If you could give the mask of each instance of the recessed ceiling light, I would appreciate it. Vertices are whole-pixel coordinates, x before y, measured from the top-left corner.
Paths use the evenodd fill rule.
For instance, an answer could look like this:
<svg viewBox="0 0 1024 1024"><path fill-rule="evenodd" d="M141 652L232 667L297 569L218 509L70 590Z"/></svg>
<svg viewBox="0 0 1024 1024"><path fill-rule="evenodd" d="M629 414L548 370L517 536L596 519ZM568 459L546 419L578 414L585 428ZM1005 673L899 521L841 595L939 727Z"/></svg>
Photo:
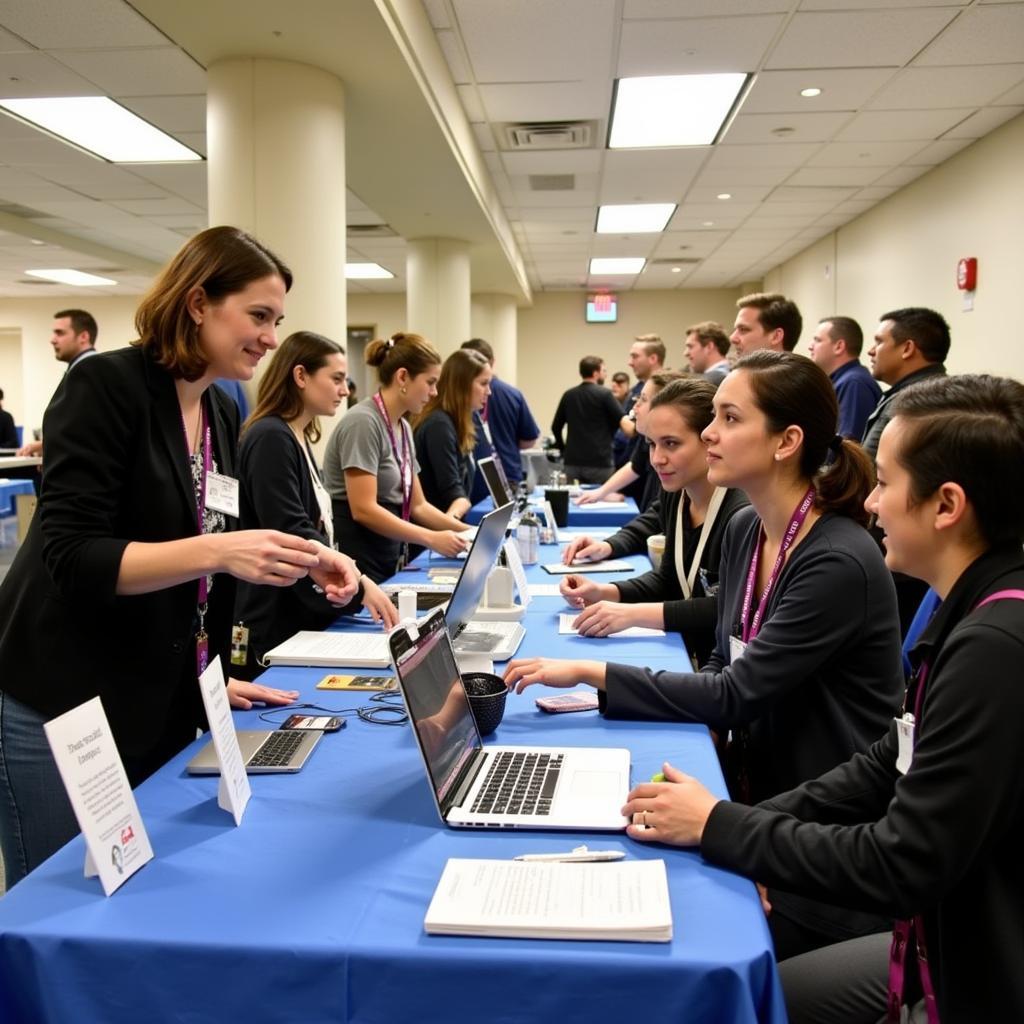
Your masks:
<svg viewBox="0 0 1024 1024"><path fill-rule="evenodd" d="M713 227L715 222L711 220L707 220L707 221L702 222L702 226L707 227Z"/></svg>
<svg viewBox="0 0 1024 1024"><path fill-rule="evenodd" d="M812 98L821 95L823 89L816 87L808 87L800 90L800 96L807 98Z"/></svg>
<svg viewBox="0 0 1024 1024"><path fill-rule="evenodd" d="M603 205L599 207L596 229L597 233L613 233L620 234L630 232L662 232L677 207L672 203L659 203L657 204L637 204Z"/></svg>
<svg viewBox="0 0 1024 1024"><path fill-rule="evenodd" d="M0 109L48 134L109 162L124 163L148 163L202 161L202 156L107 97L97 96L76 96L78 97L0 99Z"/></svg>
<svg viewBox="0 0 1024 1024"><path fill-rule="evenodd" d="M618 79L616 86L608 147L612 149L710 145L715 141L749 78L745 73L636 77Z"/></svg>
<svg viewBox="0 0 1024 1024"><path fill-rule="evenodd" d="M640 273L646 262L645 258L639 257L631 258L591 258L588 272L593 275L628 275Z"/></svg>
<svg viewBox="0 0 1024 1024"><path fill-rule="evenodd" d="M345 279L394 279L394 274L375 262L347 262L345 266Z"/></svg>
<svg viewBox="0 0 1024 1024"><path fill-rule="evenodd" d="M29 276L55 282L79 287L116 285L118 281L68 268L58 268L56 269L40 269L26 270L25 273Z"/></svg>
<svg viewBox="0 0 1024 1024"><path fill-rule="evenodd" d="M732 194L723 192L718 194L716 198L720 200L728 200L732 198Z"/></svg>
<svg viewBox="0 0 1024 1024"><path fill-rule="evenodd" d="M681 267L671 267L671 272L675 274L681 273Z"/></svg>

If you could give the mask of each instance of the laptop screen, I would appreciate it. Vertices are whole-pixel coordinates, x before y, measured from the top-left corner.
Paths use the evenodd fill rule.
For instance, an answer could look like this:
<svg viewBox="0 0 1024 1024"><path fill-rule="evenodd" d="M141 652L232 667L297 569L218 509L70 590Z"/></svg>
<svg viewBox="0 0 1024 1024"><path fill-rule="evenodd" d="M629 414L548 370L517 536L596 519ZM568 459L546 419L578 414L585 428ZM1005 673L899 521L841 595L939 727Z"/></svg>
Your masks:
<svg viewBox="0 0 1024 1024"><path fill-rule="evenodd" d="M504 468L496 458L488 457L480 460L478 464L496 508L506 504L513 499Z"/></svg>
<svg viewBox="0 0 1024 1024"><path fill-rule="evenodd" d="M496 563L513 510L513 503L507 503L484 516L480 523L457 584L445 613L448 627L454 638L473 616L482 599L487 580Z"/></svg>
<svg viewBox="0 0 1024 1024"><path fill-rule="evenodd" d="M441 615L435 612L420 625L419 638L394 658L410 719L415 730L439 806L443 807L458 779L466 761L482 745ZM404 647L408 641L400 629L392 644L393 655L396 643Z"/></svg>

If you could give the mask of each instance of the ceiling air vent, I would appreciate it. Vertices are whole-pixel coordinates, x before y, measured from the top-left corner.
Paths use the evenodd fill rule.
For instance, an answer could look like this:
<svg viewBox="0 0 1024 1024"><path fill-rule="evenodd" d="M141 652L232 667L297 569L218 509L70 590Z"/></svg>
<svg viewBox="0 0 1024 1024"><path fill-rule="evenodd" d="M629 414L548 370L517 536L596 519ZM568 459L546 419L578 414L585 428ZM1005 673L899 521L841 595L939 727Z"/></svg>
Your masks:
<svg viewBox="0 0 1024 1024"><path fill-rule="evenodd" d="M372 238L397 237L397 232L386 224L347 224L347 234L351 237Z"/></svg>
<svg viewBox="0 0 1024 1024"><path fill-rule="evenodd" d="M531 191L572 191L575 187L575 176L571 174L530 174L529 179L529 186Z"/></svg>
<svg viewBox="0 0 1024 1024"><path fill-rule="evenodd" d="M703 262L702 258L692 257L668 257L664 258L649 259L647 262L647 267L656 266L674 266L695 265Z"/></svg>
<svg viewBox="0 0 1024 1024"><path fill-rule="evenodd" d="M503 123L495 126L501 149L508 151L533 151L596 148L599 144L599 122L595 120L585 121L566 121Z"/></svg>

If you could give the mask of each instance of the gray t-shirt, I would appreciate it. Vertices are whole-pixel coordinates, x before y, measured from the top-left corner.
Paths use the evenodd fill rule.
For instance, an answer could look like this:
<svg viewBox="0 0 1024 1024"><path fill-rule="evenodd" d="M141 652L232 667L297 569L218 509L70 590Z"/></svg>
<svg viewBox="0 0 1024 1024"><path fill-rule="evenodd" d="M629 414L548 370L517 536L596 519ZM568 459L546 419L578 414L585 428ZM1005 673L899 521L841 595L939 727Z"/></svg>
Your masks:
<svg viewBox="0 0 1024 1024"><path fill-rule="evenodd" d="M400 466L394 455L387 427L372 398L368 397L349 409L329 439L326 447L324 461L324 481L333 498L347 500L347 492L344 469L359 469L373 474L377 480L377 501L385 505L402 505L403 496ZM400 424L402 433L396 428L395 437L400 459L403 452L402 432L404 432L414 473L418 474L420 468L416 458L412 432L407 421L403 419Z"/></svg>

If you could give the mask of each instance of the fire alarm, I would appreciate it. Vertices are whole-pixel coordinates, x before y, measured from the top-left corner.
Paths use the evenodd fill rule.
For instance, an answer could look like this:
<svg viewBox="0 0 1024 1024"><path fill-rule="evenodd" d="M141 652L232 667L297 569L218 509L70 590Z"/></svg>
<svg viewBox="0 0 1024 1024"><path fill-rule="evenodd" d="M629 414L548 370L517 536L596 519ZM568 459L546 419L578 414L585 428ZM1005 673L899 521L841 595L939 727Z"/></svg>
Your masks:
<svg viewBox="0 0 1024 1024"><path fill-rule="evenodd" d="M963 291L974 291L976 287L977 273L977 258L963 258L959 260L957 267L957 288Z"/></svg>

